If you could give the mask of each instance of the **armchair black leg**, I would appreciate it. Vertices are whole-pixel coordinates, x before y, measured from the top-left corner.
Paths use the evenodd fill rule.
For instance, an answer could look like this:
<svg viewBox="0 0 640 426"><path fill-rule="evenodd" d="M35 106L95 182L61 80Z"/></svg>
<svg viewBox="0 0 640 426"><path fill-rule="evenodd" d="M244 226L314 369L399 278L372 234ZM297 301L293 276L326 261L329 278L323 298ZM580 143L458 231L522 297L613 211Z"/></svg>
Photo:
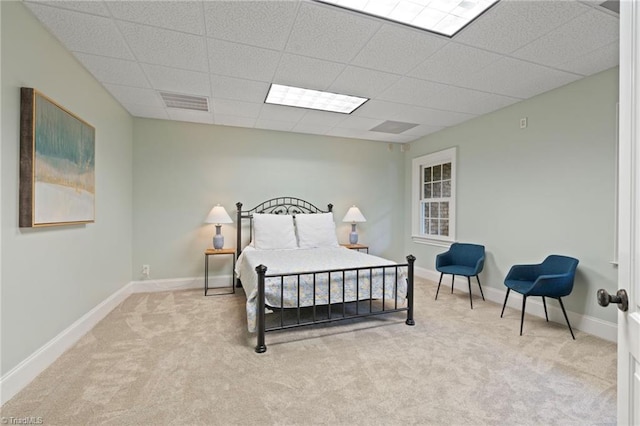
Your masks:
<svg viewBox="0 0 640 426"><path fill-rule="evenodd" d="M436 294L435 299L436 301L437 299L441 283L443 277L443 273L441 273L438 285Z"/></svg>
<svg viewBox="0 0 640 426"><path fill-rule="evenodd" d="M547 323L549 321L548 318L547 308L545 296L542 296L542 298L545 314L546 319Z"/></svg>
<svg viewBox="0 0 640 426"><path fill-rule="evenodd" d="M471 309L473 309L472 295L471 290L470 276L467 276L468 282L469 294Z"/></svg>
<svg viewBox="0 0 640 426"><path fill-rule="evenodd" d="M507 288L507 290L505 298L502 309L501 313L501 317L502 319L503 315L506 305L509 294L511 289L509 288Z"/></svg>
<svg viewBox="0 0 640 426"><path fill-rule="evenodd" d="M479 277L477 274L476 277L480 290L481 294L483 300L485 300L482 289L481 284L479 278Z"/></svg>
<svg viewBox="0 0 640 426"><path fill-rule="evenodd" d="M452 275L452 279L451 292L453 294L454 287L455 275Z"/></svg>
<svg viewBox="0 0 640 426"><path fill-rule="evenodd" d="M567 314L562 301L561 298L558 298L558 300L562 309L564 316L568 326L573 339L574 341L575 339L575 337L570 324L569 321Z"/></svg>
<svg viewBox="0 0 640 426"><path fill-rule="evenodd" d="M522 337L523 328L524 314L525 316L526 298L528 297L523 295L523 300L521 316L520 337L521 335Z"/></svg>

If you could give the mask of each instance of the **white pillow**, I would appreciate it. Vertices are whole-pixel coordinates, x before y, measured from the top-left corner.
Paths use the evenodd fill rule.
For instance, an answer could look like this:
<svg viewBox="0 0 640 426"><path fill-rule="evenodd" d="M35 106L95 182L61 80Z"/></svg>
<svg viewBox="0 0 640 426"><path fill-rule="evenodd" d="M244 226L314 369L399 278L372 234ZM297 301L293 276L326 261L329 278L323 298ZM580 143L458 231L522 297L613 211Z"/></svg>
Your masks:
<svg viewBox="0 0 640 426"><path fill-rule="evenodd" d="M291 215L263 214L253 214L254 238L252 242L256 249L264 250L281 249L294 249L298 248L295 234L293 218Z"/></svg>
<svg viewBox="0 0 640 426"><path fill-rule="evenodd" d="M319 213L317 214L298 214L295 218L298 241L298 248L304 248L327 247L339 247L336 235L336 231L332 213Z"/></svg>

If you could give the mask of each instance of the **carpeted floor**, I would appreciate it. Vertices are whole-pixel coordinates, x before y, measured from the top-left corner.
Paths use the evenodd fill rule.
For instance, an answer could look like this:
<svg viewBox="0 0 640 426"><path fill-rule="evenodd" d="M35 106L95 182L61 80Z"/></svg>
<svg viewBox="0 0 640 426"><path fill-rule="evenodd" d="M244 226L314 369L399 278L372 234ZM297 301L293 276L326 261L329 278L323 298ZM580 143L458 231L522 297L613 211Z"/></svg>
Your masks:
<svg viewBox="0 0 640 426"><path fill-rule="evenodd" d="M292 425L318 424L381 425L410 424L441 425L579 425L616 424L616 345L578 331L574 342L565 326L529 316L525 319L525 335L519 336L519 311L508 309L501 320L499 305L476 298L471 311L467 293L443 291L435 302L435 284L418 279L416 291L416 327L405 326L403 314L267 334L268 351L261 355L254 353L255 337L247 332L243 294L204 297L201 290L132 295L20 393L1 408L3 418L41 417L45 425L192 425L269 424Z"/></svg>

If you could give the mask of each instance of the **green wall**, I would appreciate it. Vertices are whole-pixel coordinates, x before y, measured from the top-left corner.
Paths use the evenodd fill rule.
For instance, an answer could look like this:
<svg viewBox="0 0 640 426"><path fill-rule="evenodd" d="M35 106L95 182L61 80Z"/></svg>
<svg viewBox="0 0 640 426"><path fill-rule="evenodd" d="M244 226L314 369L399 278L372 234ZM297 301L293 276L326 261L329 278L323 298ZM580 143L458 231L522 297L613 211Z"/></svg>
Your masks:
<svg viewBox="0 0 640 426"><path fill-rule="evenodd" d="M5 374L131 280L132 184L132 149L133 119L41 25L21 3L2 1L1 6L1 99L2 103L1 186L1 322L1 375ZM96 216L93 224L32 229L18 227L19 137L20 90L22 86L35 88L96 127Z"/></svg>
<svg viewBox="0 0 640 426"><path fill-rule="evenodd" d="M373 253L402 261L402 239L398 237L402 231L404 188L403 155L397 146L390 152L387 144L378 142L272 131L144 119L136 119L134 129L134 186L133 279L141 279L142 264L151 265L151 279L203 277L203 251L212 245L211 238L215 232L214 225L203 223L206 216L214 204L221 203L235 221L235 205L239 200L247 210L268 199L280 196L300 197L322 208L332 202L340 242L347 242L350 225L340 222L350 206L356 203L368 221L358 225L360 242L370 244ZM226 247L235 247L236 223L222 227ZM212 260L212 275L230 275L230 266L214 265Z"/></svg>
<svg viewBox="0 0 640 426"><path fill-rule="evenodd" d="M485 244L487 252L486 266L481 276L482 285L504 290L503 280L511 265L518 263L539 263L550 253L564 254L578 258L580 262L573 292L564 302L568 310L616 323L616 310L599 308L594 295L599 287L611 292L617 290L617 269L609 262L614 260L616 171L616 105L618 97L618 69L614 68L413 142L405 158L405 183L406 205L404 234L405 250L415 252L418 267L435 270L435 256L446 249L413 242L410 237L411 161L415 157L454 146L458 146L457 201L457 241ZM526 116L529 127L520 130L519 121Z"/></svg>

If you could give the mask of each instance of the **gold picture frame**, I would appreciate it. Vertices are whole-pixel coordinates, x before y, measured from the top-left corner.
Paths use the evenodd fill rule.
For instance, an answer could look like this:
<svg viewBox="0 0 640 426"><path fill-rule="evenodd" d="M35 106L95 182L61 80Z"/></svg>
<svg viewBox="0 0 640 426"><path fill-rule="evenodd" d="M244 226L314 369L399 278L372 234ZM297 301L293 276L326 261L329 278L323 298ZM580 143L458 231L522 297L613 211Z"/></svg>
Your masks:
<svg viewBox="0 0 640 426"><path fill-rule="evenodd" d="M95 128L38 91L32 88L21 87L20 147L19 227L34 227L91 223L95 221Z"/></svg>

